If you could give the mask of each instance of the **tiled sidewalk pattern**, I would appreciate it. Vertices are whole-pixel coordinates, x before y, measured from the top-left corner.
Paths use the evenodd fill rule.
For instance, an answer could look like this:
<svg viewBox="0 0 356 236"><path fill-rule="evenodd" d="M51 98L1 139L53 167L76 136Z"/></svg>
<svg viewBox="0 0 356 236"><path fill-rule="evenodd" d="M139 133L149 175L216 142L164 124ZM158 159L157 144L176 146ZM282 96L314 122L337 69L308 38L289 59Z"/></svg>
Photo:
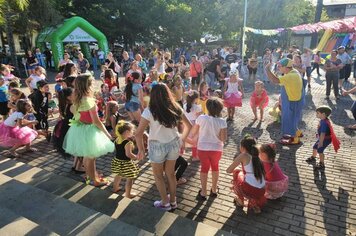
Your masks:
<svg viewBox="0 0 356 236"><path fill-rule="evenodd" d="M354 162L356 153L356 143L355 132L342 128L354 122L349 109L355 96L344 97L337 101L333 100L329 101L324 100L325 95L325 81L323 77L313 79L311 94L307 93L307 102L304 112L303 121L301 128L304 132L303 144L296 146L283 146L277 145L278 154L277 158L281 167L288 176L290 181L288 193L281 199L268 202L260 215L235 207L230 189L232 177L224 172L232 161L238 150L238 145L242 137L248 133L257 138L259 143L268 143L276 141L280 137L279 127L266 112L265 121L261 123L256 122L252 123L252 113L248 100L253 88L253 83L245 83L246 93L242 108L237 109L234 122L228 125L228 138L220 164L220 177L219 181L220 193L218 198L202 202L195 200L200 187L199 172L199 162L191 162L183 176L189 181L177 189L177 198L179 206L175 213L185 217L211 225L241 235L356 235L356 166ZM315 141L315 134L318 121L315 116L315 107L328 104L333 110L331 118L335 131L342 143L341 149L335 154L331 145L326 152L326 173L314 172L312 166L306 163L305 159L311 155L312 147ZM43 139L39 139L34 143L40 152L23 154L19 160L40 168L81 181L81 177L71 172L72 159L64 159ZM154 180L148 160L140 161L141 173L133 187L139 194L136 200L152 206L153 201L159 199L159 195L154 184ZM113 155L108 155L98 159L97 164L97 169L102 171L111 180L110 166ZM267 84L270 101L269 107L273 106L278 97L278 86ZM348 89L353 85L347 83ZM188 160L190 152L185 155ZM56 120L52 120L52 127ZM111 187L106 187L109 192ZM3 150L0 154L4 155Z"/></svg>

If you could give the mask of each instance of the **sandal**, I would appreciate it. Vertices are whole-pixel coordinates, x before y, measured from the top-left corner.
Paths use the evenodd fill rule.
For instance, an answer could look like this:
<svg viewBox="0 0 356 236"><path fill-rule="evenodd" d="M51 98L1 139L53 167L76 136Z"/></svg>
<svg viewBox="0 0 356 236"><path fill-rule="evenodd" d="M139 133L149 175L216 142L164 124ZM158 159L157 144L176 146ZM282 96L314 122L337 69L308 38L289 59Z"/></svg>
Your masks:
<svg viewBox="0 0 356 236"><path fill-rule="evenodd" d="M25 151L26 152L31 153L39 151L38 150L38 149L31 147L30 148L26 148Z"/></svg>
<svg viewBox="0 0 356 236"><path fill-rule="evenodd" d="M217 189L215 193L214 193L211 188L210 193L210 197L216 198L217 196L218 198L219 191L219 187L217 187Z"/></svg>
<svg viewBox="0 0 356 236"><path fill-rule="evenodd" d="M181 185L186 183L188 181L184 178L179 178L181 179L177 180L177 185Z"/></svg>
<svg viewBox="0 0 356 236"><path fill-rule="evenodd" d="M8 154L10 158L17 158L21 155L15 151L14 152L8 151Z"/></svg>
<svg viewBox="0 0 356 236"><path fill-rule="evenodd" d="M207 200L207 197L202 195L201 194L201 190L199 190L197 198L199 200L203 200L203 201Z"/></svg>
<svg viewBox="0 0 356 236"><path fill-rule="evenodd" d="M241 203L241 199L239 199L236 195L234 198L234 202L237 207L243 207L244 205L245 204Z"/></svg>

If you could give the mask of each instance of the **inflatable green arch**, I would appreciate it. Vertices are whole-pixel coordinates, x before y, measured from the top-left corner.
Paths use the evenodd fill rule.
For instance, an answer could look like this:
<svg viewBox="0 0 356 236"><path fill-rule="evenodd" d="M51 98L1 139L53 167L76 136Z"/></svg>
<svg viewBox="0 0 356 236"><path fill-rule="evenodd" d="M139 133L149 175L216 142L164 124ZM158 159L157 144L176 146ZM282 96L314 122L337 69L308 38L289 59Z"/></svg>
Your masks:
<svg viewBox="0 0 356 236"><path fill-rule="evenodd" d="M64 51L63 42L80 42L81 50L86 58L89 59L91 58L90 50L87 42L98 42L98 46L103 50L106 56L108 52L108 43L105 35L97 29L87 21L81 17L75 16L64 21L64 23L56 27L47 28L40 33L37 38L36 42L36 46L42 49L46 46L46 42L51 43L51 47L53 59L56 68L63 57Z"/></svg>

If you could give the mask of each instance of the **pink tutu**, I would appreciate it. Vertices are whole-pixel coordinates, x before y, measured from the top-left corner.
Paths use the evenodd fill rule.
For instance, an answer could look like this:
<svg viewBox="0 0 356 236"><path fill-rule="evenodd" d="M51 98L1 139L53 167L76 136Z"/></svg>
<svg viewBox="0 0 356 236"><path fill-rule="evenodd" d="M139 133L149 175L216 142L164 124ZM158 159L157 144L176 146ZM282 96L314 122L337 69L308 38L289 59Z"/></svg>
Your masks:
<svg viewBox="0 0 356 236"><path fill-rule="evenodd" d="M276 199L282 197L287 190L288 190L288 186L289 180L288 176L285 176L285 178L281 180L277 181L271 181L271 182L266 180L266 184L265 189L266 187L265 197L268 199Z"/></svg>
<svg viewBox="0 0 356 236"><path fill-rule="evenodd" d="M262 105L263 109L264 108L267 107L269 100L269 98L267 94L266 90L263 90L262 94L259 96L258 97L255 91L251 94L250 102L250 106L253 107L258 107ZM264 103L262 104L261 103L264 101Z"/></svg>
<svg viewBox="0 0 356 236"><path fill-rule="evenodd" d="M13 127L9 126L7 126L3 123L0 123L0 146L5 147L12 147L19 144L21 145L25 145L31 143L38 135L38 133L34 130L26 126L21 128L17 126Z"/></svg>
<svg viewBox="0 0 356 236"><path fill-rule="evenodd" d="M224 102L224 106L228 108L241 107L242 105L242 96L241 92L236 93L238 94L234 93L226 93L225 96Z"/></svg>

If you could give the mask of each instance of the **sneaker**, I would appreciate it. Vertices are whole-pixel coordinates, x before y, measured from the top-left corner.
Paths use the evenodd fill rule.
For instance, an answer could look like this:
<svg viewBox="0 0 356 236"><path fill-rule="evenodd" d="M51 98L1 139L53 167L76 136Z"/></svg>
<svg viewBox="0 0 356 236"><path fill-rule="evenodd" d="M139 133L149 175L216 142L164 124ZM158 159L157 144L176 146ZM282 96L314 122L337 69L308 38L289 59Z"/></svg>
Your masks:
<svg viewBox="0 0 356 236"><path fill-rule="evenodd" d="M160 200L154 202L154 207L167 211L170 211L172 208L170 203L168 203L165 205L164 206Z"/></svg>
<svg viewBox="0 0 356 236"><path fill-rule="evenodd" d="M305 160L306 162L311 163L316 162L316 157L312 156L311 156Z"/></svg>
<svg viewBox="0 0 356 236"><path fill-rule="evenodd" d="M325 166L323 162L319 162L314 168L323 171L321 170L325 170Z"/></svg>
<svg viewBox="0 0 356 236"><path fill-rule="evenodd" d="M176 201L172 203L170 203L170 205L172 210L177 209L178 206Z"/></svg>

